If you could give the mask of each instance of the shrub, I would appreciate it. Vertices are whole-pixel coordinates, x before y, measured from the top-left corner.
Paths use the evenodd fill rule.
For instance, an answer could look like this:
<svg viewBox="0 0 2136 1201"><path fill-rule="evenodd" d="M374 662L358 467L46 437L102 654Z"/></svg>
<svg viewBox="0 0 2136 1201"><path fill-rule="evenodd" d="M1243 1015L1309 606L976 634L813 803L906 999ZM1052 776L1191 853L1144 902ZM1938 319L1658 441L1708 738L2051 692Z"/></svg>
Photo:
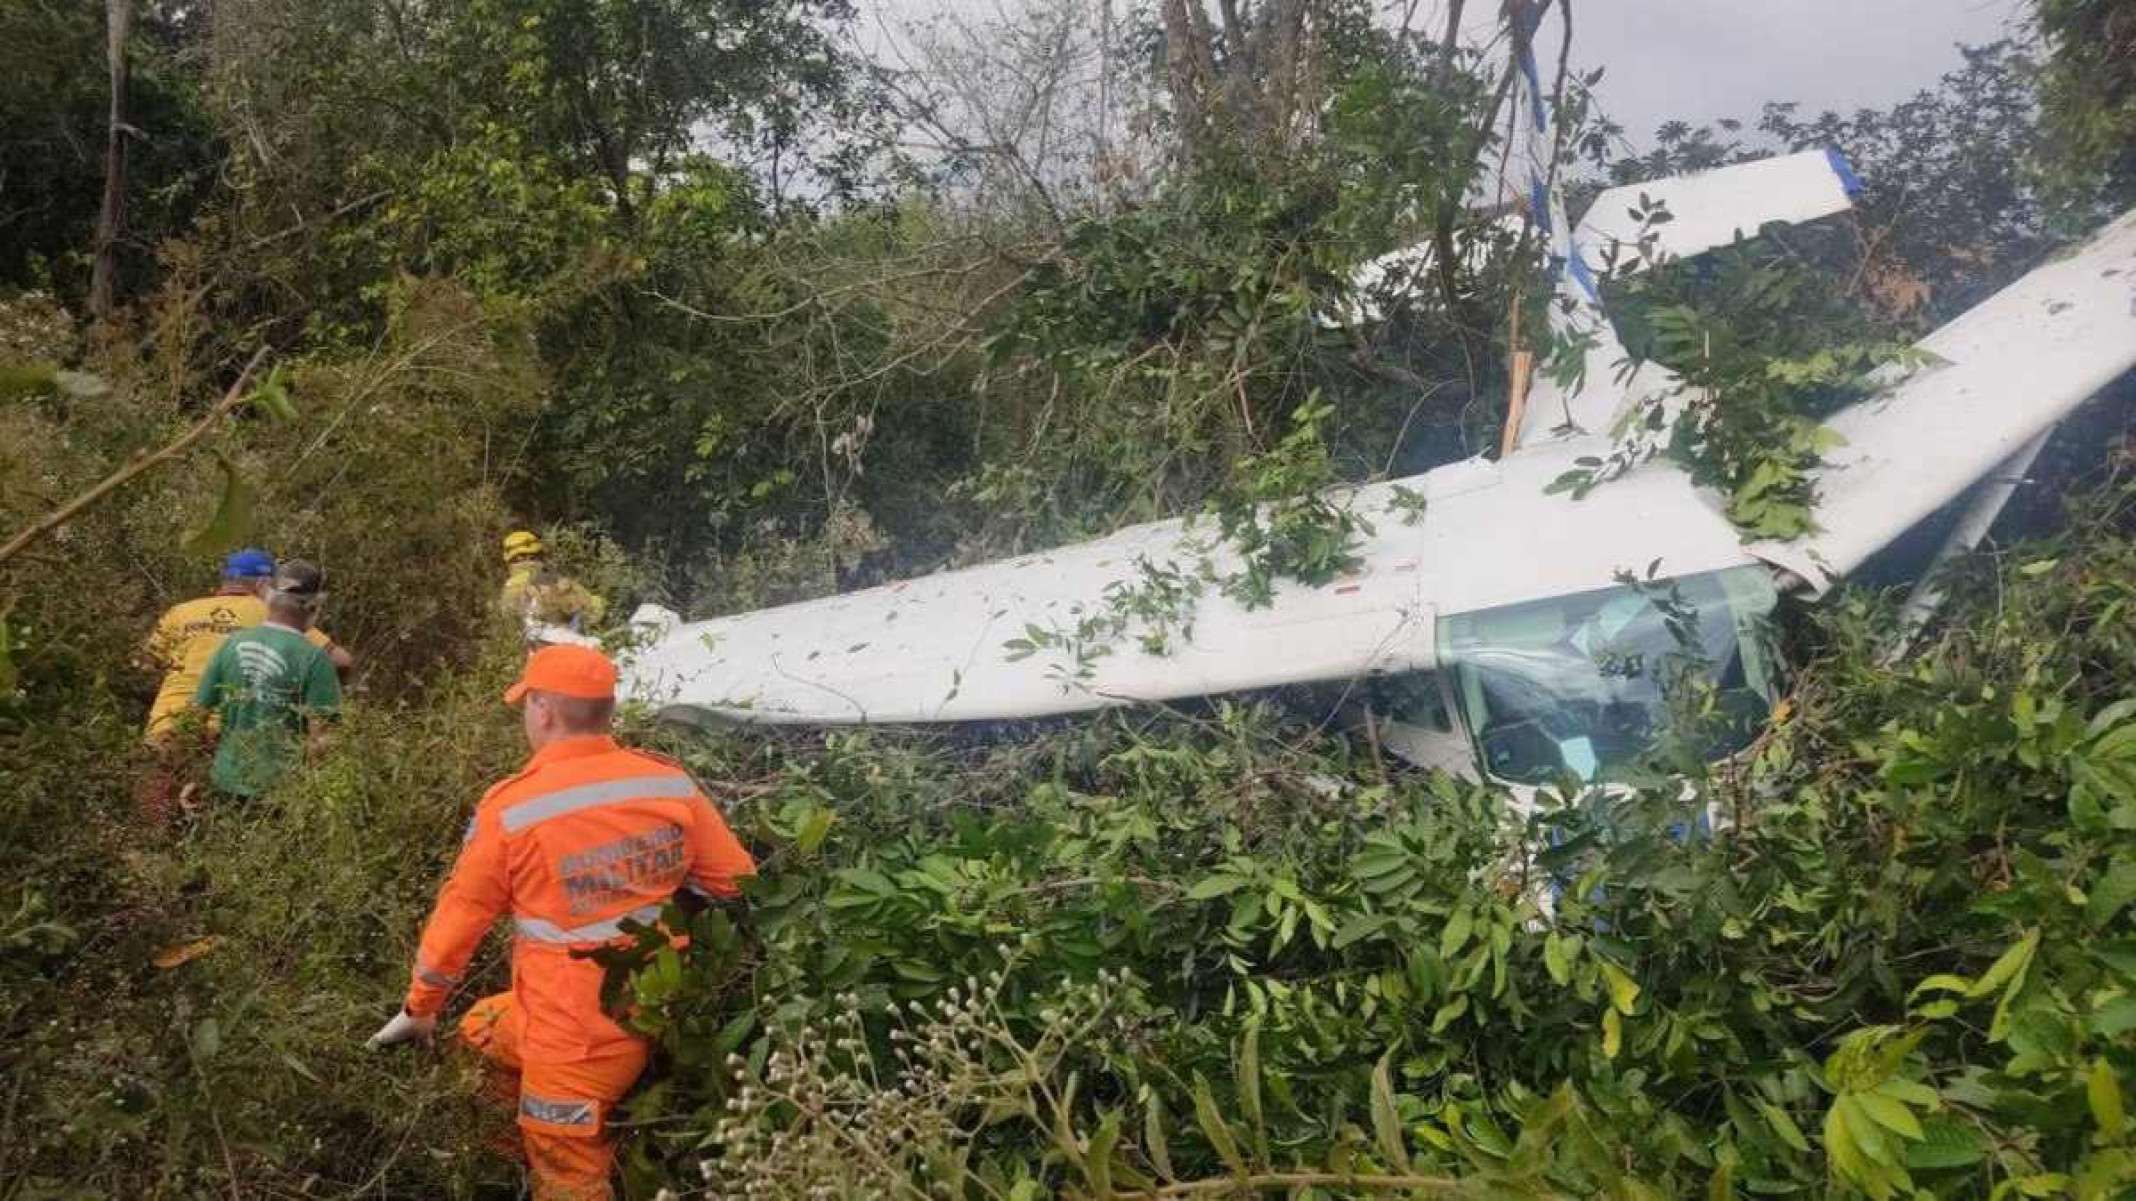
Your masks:
<svg viewBox="0 0 2136 1201"><path fill-rule="evenodd" d="M1822 614L1819 652L1752 753L1681 782L1658 770L1611 795L1551 799L1524 820L1493 789L1377 765L1341 738L1257 706L1221 706L1207 714L1117 714L1006 744L849 733L776 742L730 734L683 744L702 774L733 789L737 825L771 851L745 919L701 914L682 953L649 935L629 984L640 1022L661 1044L662 1080L639 1101L635 1170L645 1183L792 1197L827 1181L711 1150L744 1138L778 1164L837 1143L835 1109L887 1114L918 1144L894 1164L862 1154L882 1133L859 1134L833 1195L924 1189L966 1196L1115 1193L1246 1174L1342 1194L1374 1191L1371 1175L1453 1177L1509 1195L1753 1193L2096 1196L2130 1180L2119 1079L2130 1067L2136 846L2117 814L2136 813L2136 645L2122 616L2136 591L2135 489L2122 480L2085 504L2078 535L2025 549L1967 582L1975 602L1906 670L1874 666L1888 602L1857 594ZM1040 1046L1096 983L1105 1013L1033 1075L1029 1105L898 1057L948 1022L962 1045ZM843 1099L813 1109L794 1091L804 1080Z"/></svg>

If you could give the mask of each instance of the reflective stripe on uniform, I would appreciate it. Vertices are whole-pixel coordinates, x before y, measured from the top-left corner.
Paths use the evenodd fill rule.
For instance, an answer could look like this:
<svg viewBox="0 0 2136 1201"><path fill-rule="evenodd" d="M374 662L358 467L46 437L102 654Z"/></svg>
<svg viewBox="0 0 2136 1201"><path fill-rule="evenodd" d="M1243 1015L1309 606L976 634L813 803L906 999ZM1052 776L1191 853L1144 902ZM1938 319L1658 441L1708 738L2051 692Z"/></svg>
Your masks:
<svg viewBox="0 0 2136 1201"><path fill-rule="evenodd" d="M457 986L459 982L458 978L442 973L419 963L415 967L414 973L417 980L428 986L449 989Z"/></svg>
<svg viewBox="0 0 2136 1201"><path fill-rule="evenodd" d="M549 1099L522 1092L519 1109L522 1115L547 1124L569 1126L591 1126L595 1124L595 1110L592 1102L578 1099Z"/></svg>
<svg viewBox="0 0 2136 1201"><path fill-rule="evenodd" d="M697 795L697 789L688 777L663 775L616 779L578 786L532 797L504 809L500 817L505 831L514 833L551 818L588 808L639 798L687 798Z"/></svg>
<svg viewBox="0 0 2136 1201"><path fill-rule="evenodd" d="M564 944L608 941L622 936L621 922L633 920L649 924L659 918L663 906L653 903L608 920L570 928L561 927L544 919L519 915L513 918L516 934L533 941Z"/></svg>

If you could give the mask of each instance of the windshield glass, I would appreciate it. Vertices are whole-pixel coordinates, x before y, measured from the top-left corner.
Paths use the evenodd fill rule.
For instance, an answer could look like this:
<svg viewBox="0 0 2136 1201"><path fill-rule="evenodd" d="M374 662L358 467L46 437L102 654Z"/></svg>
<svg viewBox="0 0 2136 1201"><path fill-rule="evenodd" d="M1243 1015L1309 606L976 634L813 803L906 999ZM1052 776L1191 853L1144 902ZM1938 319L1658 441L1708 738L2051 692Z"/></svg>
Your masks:
<svg viewBox="0 0 2136 1201"><path fill-rule="evenodd" d="M1696 693L1699 681L1715 687L1717 719L1702 734L1709 757L1724 756L1749 741L1769 712L1776 688L1767 623L1777 598L1765 568L1746 566L1635 586L1628 585L1447 617L1439 623L1440 663L1453 671L1457 706L1490 775L1516 783L1545 784L1569 774L1581 780L1607 779L1633 763L1670 729L1672 699Z"/></svg>

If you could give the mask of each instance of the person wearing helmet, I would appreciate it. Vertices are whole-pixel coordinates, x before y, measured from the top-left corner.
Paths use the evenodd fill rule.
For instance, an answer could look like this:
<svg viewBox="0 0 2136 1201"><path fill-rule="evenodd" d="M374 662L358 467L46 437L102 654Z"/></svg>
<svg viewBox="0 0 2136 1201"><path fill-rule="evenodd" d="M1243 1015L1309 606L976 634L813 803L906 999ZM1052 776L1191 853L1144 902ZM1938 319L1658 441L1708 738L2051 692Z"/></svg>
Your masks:
<svg viewBox="0 0 2136 1201"><path fill-rule="evenodd" d="M533 532L521 530L505 536L502 552L508 575L499 596L499 610L519 622L529 642L547 642L552 631L563 630L582 634L598 623L605 611L605 601L575 580L556 571L547 564L545 547Z"/></svg>
<svg viewBox="0 0 2136 1201"><path fill-rule="evenodd" d="M264 793L304 757L307 734L318 733L317 722L337 715L342 701L338 676L327 653L307 636L325 594L325 576L317 567L297 559L279 564L265 592L266 620L225 638L208 663L194 696L195 705L217 713L220 727L211 778L217 790L243 798Z"/></svg>
<svg viewBox="0 0 2136 1201"><path fill-rule="evenodd" d="M162 676L142 734L152 761L135 797L144 818L159 826L167 824L177 810L185 768L199 750L212 715L204 719L192 704L202 676L217 649L230 634L260 625L268 616L263 590L275 572L275 558L263 549L247 548L229 554L222 563L220 587L211 595L175 604L161 616L144 644L142 662ZM351 655L320 630L312 629L305 636L326 653L336 672L345 673L354 662Z"/></svg>
<svg viewBox="0 0 2136 1201"><path fill-rule="evenodd" d="M653 925L680 892L707 898L734 898L756 866L715 805L679 763L620 745L611 733L618 670L594 648L559 644L534 651L504 703L519 706L531 756L521 771L492 787L475 808L456 859L421 935L401 1009L367 1041L372 1049L430 1037L480 946L500 917L511 915L513 931L509 990L475 1001L458 1023L458 1037L517 1089L518 1122L536 1201L606 1201L612 1194L611 1113L640 1075L650 1054L647 1040L621 1024L602 1000L604 966L588 953L629 941L628 924Z"/></svg>

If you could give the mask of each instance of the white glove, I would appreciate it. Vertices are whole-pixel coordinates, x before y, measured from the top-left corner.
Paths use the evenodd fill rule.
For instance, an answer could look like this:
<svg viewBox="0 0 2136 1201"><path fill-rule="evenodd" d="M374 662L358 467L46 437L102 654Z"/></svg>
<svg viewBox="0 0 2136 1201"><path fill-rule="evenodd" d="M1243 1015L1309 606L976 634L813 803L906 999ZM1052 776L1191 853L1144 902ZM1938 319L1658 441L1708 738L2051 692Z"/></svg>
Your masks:
<svg viewBox="0 0 2136 1201"><path fill-rule="evenodd" d="M376 1050L392 1045L417 1039L429 1039L434 1032L437 1022L436 1016L415 1017L404 1010L398 1013L375 1033L366 1043L367 1049Z"/></svg>

